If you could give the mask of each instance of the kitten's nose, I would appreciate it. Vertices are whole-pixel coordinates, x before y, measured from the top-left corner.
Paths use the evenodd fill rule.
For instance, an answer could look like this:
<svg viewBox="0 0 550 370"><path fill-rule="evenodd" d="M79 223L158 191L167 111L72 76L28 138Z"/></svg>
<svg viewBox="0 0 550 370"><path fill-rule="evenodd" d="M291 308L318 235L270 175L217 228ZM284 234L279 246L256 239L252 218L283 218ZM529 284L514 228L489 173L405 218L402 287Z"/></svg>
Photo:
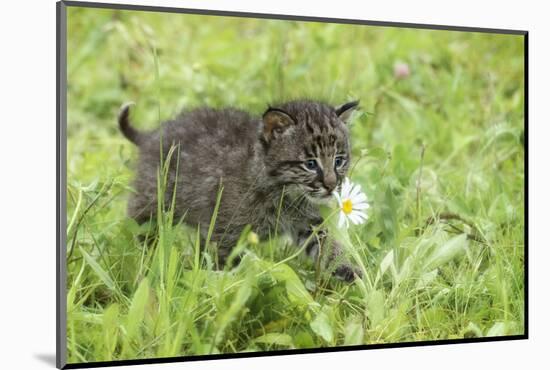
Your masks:
<svg viewBox="0 0 550 370"><path fill-rule="evenodd" d="M337 182L336 175L333 173L324 176L323 183L325 187L329 193L333 191L335 189Z"/></svg>

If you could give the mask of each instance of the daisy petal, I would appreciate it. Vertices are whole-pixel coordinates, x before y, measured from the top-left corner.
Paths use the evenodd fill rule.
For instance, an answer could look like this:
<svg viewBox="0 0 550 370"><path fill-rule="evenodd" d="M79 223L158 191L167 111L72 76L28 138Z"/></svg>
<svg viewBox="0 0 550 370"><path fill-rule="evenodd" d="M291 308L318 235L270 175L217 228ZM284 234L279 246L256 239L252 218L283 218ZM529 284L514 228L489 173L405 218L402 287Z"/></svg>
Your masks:
<svg viewBox="0 0 550 370"><path fill-rule="evenodd" d="M353 200L354 203L364 203L367 199L367 197L365 193L361 193L357 195Z"/></svg>
<svg viewBox="0 0 550 370"><path fill-rule="evenodd" d="M353 190L354 184L354 183L349 180L349 177L348 180L348 186L347 188L348 196L350 195L352 190Z"/></svg>
<svg viewBox="0 0 550 370"><path fill-rule="evenodd" d="M355 184L351 191L350 196L351 198L355 198L361 194L361 188L359 184Z"/></svg>
<svg viewBox="0 0 550 370"><path fill-rule="evenodd" d="M340 212L340 215L338 223L338 227L341 228L343 227L346 221L346 217L344 213L342 212Z"/></svg>
<svg viewBox="0 0 550 370"><path fill-rule="evenodd" d="M350 181L350 179L346 177L341 184L339 192L335 191L333 195L336 199L340 211L338 223L338 227L344 227L348 229L350 222L354 225L362 224L367 220L368 216L366 211L370 206L367 200L367 196L362 190L361 186Z"/></svg>
<svg viewBox="0 0 550 370"><path fill-rule="evenodd" d="M355 195L354 194L356 191L356 185L354 184L353 183L350 187L348 197L352 199Z"/></svg>
<svg viewBox="0 0 550 370"><path fill-rule="evenodd" d="M340 192L341 197L348 197L350 188L351 186L348 178L345 178L345 179L342 185L341 194Z"/></svg>
<svg viewBox="0 0 550 370"><path fill-rule="evenodd" d="M340 195L339 195L337 191L333 192L333 195L336 199L339 207L340 209L342 207L342 203Z"/></svg>
<svg viewBox="0 0 550 370"><path fill-rule="evenodd" d="M361 223L365 221L368 217L366 213L358 211L354 211L350 214L353 215L359 219L360 219Z"/></svg>
<svg viewBox="0 0 550 370"><path fill-rule="evenodd" d="M347 216L351 221L354 225L356 225L360 223L361 221L362 220L353 213L352 213Z"/></svg>
<svg viewBox="0 0 550 370"><path fill-rule="evenodd" d="M356 210L364 210L369 208L371 206L367 203L357 203L353 205L353 209Z"/></svg>

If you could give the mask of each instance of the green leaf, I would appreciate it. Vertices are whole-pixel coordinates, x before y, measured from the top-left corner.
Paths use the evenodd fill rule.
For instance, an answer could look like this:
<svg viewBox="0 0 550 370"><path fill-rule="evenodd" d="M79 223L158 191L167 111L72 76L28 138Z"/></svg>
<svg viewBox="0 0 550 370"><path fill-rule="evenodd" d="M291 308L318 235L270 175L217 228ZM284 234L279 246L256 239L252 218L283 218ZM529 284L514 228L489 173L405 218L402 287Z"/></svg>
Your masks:
<svg viewBox="0 0 550 370"><path fill-rule="evenodd" d="M358 345L363 343L364 331L362 323L359 317L353 317L348 319L345 325L344 331L345 333L344 345Z"/></svg>
<svg viewBox="0 0 550 370"><path fill-rule="evenodd" d="M509 222L513 222L517 217L516 213L517 213L515 206L503 192L495 197L489 209L488 213L489 219L493 221L498 223Z"/></svg>
<svg viewBox="0 0 550 370"><path fill-rule="evenodd" d="M394 252L392 248L383 259L380 264L380 275L383 275L391 264L393 263L394 259Z"/></svg>
<svg viewBox="0 0 550 370"><path fill-rule="evenodd" d="M399 230L397 218L397 201L393 193L390 184L386 188L383 198L379 202L379 223L386 240L391 241L395 239L398 234Z"/></svg>
<svg viewBox="0 0 550 370"><path fill-rule="evenodd" d="M439 246L436 246L430 257L427 260L424 265L424 270L432 270L450 261L460 253L465 251L465 250L468 245L467 234L461 234L454 237Z"/></svg>
<svg viewBox="0 0 550 370"><path fill-rule="evenodd" d="M85 260L88 264L94 271L102 282L111 290L115 290L115 284L108 274L98 263L95 259L88 254L81 248L80 249L81 253Z"/></svg>
<svg viewBox="0 0 550 370"><path fill-rule="evenodd" d="M104 311L103 318L103 325L106 331L107 330L111 330L116 327L117 323L118 323L119 307L120 306L116 303L115 303L111 305Z"/></svg>
<svg viewBox="0 0 550 370"><path fill-rule="evenodd" d="M315 304L314 300L306 289L302 282L292 268L285 264L281 264L272 270L271 274L276 280L281 281L285 283L285 287L290 301L297 304L306 305Z"/></svg>
<svg viewBox="0 0 550 370"><path fill-rule="evenodd" d="M438 273L438 269L436 269L425 273L421 275L417 282L416 287L417 289L421 289L426 287L433 282L433 280L437 277Z"/></svg>
<svg viewBox="0 0 550 370"><path fill-rule="evenodd" d="M325 311L321 311L316 317L310 324L311 329L324 340L328 343L332 343L334 337L333 332L332 326L331 326L329 317Z"/></svg>
<svg viewBox="0 0 550 370"><path fill-rule="evenodd" d="M67 312L69 312L70 313L73 309L75 301L76 290L76 286L74 283L69 290L67 294L66 303L67 301Z"/></svg>
<svg viewBox="0 0 550 370"><path fill-rule="evenodd" d="M309 332L307 331L301 331L294 336L294 343L295 347L300 348L309 348L316 347L316 345L313 338Z"/></svg>
<svg viewBox="0 0 550 370"><path fill-rule="evenodd" d="M382 292L378 290L371 292L367 299L367 309L368 313L367 315L370 321L371 328L375 328L379 324L381 323L385 316L385 311L384 306L385 302L384 297Z"/></svg>
<svg viewBox="0 0 550 370"><path fill-rule="evenodd" d="M384 336L393 341L401 341L405 338L403 337L410 329L410 322L407 316L407 312L410 307L410 301L406 300L400 302L399 307L389 310L386 321L385 321L383 326L385 335Z"/></svg>
<svg viewBox="0 0 550 370"><path fill-rule="evenodd" d="M223 312L218 317L218 324L217 322L218 329L216 337L216 344L220 342L223 338L225 330L230 323L237 318L238 313L242 310L249 298L252 292L251 279L247 277L243 282L234 296L229 307Z"/></svg>
<svg viewBox="0 0 550 370"><path fill-rule="evenodd" d="M126 320L126 329L127 335L129 339L135 337L142 322L144 317L145 309L147 303L149 298L149 284L147 278L144 278L141 282L133 297Z"/></svg>
<svg viewBox="0 0 550 370"><path fill-rule="evenodd" d="M482 337L483 335L481 330L478 326L472 322L470 322L463 332L463 338Z"/></svg>
<svg viewBox="0 0 550 370"><path fill-rule="evenodd" d="M496 322L488 331L486 336L489 337L501 336L505 336L507 331L506 324L503 322Z"/></svg>
<svg viewBox="0 0 550 370"><path fill-rule="evenodd" d="M293 347L292 337L290 335L282 333L269 333L259 337L254 340L254 342L258 343L283 346Z"/></svg>
<svg viewBox="0 0 550 370"><path fill-rule="evenodd" d="M106 360L112 360L114 351L116 349L119 318L119 305L115 303L108 307L105 311L103 315L103 327L104 339L103 344L105 348L106 352Z"/></svg>

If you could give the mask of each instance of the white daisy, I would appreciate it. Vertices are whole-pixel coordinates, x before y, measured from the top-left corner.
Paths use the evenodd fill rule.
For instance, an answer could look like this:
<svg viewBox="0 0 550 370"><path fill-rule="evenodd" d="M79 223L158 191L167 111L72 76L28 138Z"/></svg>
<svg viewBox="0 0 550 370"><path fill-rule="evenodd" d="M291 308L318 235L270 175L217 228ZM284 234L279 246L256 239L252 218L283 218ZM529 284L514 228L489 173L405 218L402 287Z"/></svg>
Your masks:
<svg viewBox="0 0 550 370"><path fill-rule="evenodd" d="M348 219L355 225L364 223L367 218L366 210L370 207L367 201L367 196L361 190L360 185L351 183L348 177L345 179L342 185L340 193L334 192L333 194L337 200L340 211L340 217L338 223L338 227L348 227L349 223Z"/></svg>

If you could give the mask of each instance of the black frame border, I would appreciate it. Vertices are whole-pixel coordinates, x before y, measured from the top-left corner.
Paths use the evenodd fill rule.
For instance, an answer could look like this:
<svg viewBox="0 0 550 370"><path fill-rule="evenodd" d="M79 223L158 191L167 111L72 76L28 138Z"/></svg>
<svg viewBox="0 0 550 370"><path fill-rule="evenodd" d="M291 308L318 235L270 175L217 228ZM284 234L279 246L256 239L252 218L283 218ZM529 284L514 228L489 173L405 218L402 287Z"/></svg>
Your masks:
<svg viewBox="0 0 550 370"><path fill-rule="evenodd" d="M67 357L67 308L66 271L67 267L66 254L66 169L67 137L66 133L67 121L67 27L67 10L65 4L59 1L56 5L56 15L57 19L56 26L56 368L65 368Z"/></svg>
<svg viewBox="0 0 550 370"><path fill-rule="evenodd" d="M529 339L528 249L528 136L528 85L528 38L529 32L525 30L501 29L464 26L439 25L321 17L214 10L140 5L103 3L61 0L56 3L56 156L56 335L56 367L60 369L71 369L183 362L275 356L351 351L390 348L397 348L522 340ZM518 335L491 337L449 339L411 342L407 342L299 349L202 355L182 356L173 357L90 362L86 363L66 363L66 246L66 167L67 139L66 135L67 113L66 89L67 83L67 7L75 7L139 11L250 18L327 23L349 24L373 26L469 32L517 35L524 37L524 219L524 334Z"/></svg>

